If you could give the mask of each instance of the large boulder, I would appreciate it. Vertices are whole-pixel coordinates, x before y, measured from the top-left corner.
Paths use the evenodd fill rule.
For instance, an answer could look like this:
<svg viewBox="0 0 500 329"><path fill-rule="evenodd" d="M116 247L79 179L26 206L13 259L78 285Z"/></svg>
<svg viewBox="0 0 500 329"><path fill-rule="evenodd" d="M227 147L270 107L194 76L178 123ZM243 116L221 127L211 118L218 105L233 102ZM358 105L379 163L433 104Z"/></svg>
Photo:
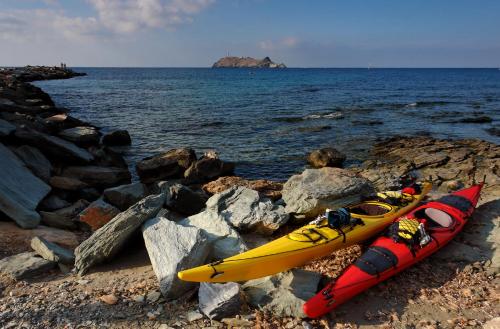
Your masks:
<svg viewBox="0 0 500 329"><path fill-rule="evenodd" d="M0 137L4 137L9 135L15 131L16 129L16 127L7 121L0 119Z"/></svg>
<svg viewBox="0 0 500 329"><path fill-rule="evenodd" d="M346 155L332 147L328 147L317 150L312 151L307 158L308 163L315 168L330 167L342 167L343 163L346 159Z"/></svg>
<svg viewBox="0 0 500 329"><path fill-rule="evenodd" d="M281 273L276 275L248 281L242 287L249 304L255 307L269 311L274 315L283 317L287 316L298 317L305 317L302 307L305 302L316 294L319 282L321 278L321 274L300 269L296 269Z"/></svg>
<svg viewBox="0 0 500 329"><path fill-rule="evenodd" d="M29 128L20 129L18 128L15 133L15 137L28 144L36 147L57 159L68 161L70 162L87 163L93 160L93 156L87 151L70 142L55 136L48 135Z"/></svg>
<svg viewBox="0 0 500 329"><path fill-rule="evenodd" d="M53 188L66 191L78 191L88 187L88 185L78 179L69 177L59 176L54 176L49 179L49 183Z"/></svg>
<svg viewBox="0 0 500 329"><path fill-rule="evenodd" d="M57 210L52 212L40 211L40 214L42 218L42 223L48 226L68 230L73 230L78 228L77 221L77 216L89 205L88 201L81 199L76 202L72 205Z"/></svg>
<svg viewBox="0 0 500 329"><path fill-rule="evenodd" d="M274 205L270 199L260 197L258 192L244 187L234 187L211 197L206 203L207 211L212 212L235 228L241 232L257 232L263 234L271 234L288 221L289 217L283 206Z"/></svg>
<svg viewBox="0 0 500 329"><path fill-rule="evenodd" d="M169 192L166 204L167 207L185 215L193 215L200 212L205 206L207 199L204 195L198 193L183 185L179 184L174 184L169 188Z"/></svg>
<svg viewBox="0 0 500 329"><path fill-rule="evenodd" d="M187 181L191 183L201 183L210 181L218 177L225 175L232 174L234 170L234 163L224 162L217 158L207 157L203 157L195 162L185 171L184 176Z"/></svg>
<svg viewBox="0 0 500 329"><path fill-rule="evenodd" d="M59 136L78 145L84 145L82 146L88 145L95 144L99 143L100 138L98 130L96 128L87 126L81 126L77 127L66 129L59 132Z"/></svg>
<svg viewBox="0 0 500 329"><path fill-rule="evenodd" d="M0 170L1 174L0 185L0 211L4 213L10 218L14 220L18 225L24 228L34 228L40 223L40 216L35 210L39 202L50 192L51 188L28 170L23 162L17 158L13 152L0 143Z"/></svg>
<svg viewBox="0 0 500 329"><path fill-rule="evenodd" d="M131 138L127 130L117 130L109 133L105 135L104 136L102 140L103 144L109 146L117 146L130 145L131 143Z"/></svg>
<svg viewBox="0 0 500 329"><path fill-rule="evenodd" d="M151 218L155 217L162 207L165 201L165 194L159 194L146 197L137 203L126 211L121 213L116 216L109 222L98 230L88 239L83 242L75 251L76 258L75 263L76 270L82 275L86 273L92 266L102 262L111 258L121 249L131 235L141 226L143 222Z"/></svg>
<svg viewBox="0 0 500 329"><path fill-rule="evenodd" d="M373 188L370 181L350 171L338 168L325 167L320 169L307 169L301 174L292 176L283 186L282 196L286 204L286 212L293 214L297 218L313 218L324 212L325 208L330 208L335 209L353 203L360 202L363 197L373 193Z"/></svg>
<svg viewBox="0 0 500 329"><path fill-rule="evenodd" d="M67 177L76 178L92 186L103 188L111 187L126 183L130 183L131 177L129 170L126 168L93 166L71 166L64 169L62 175Z"/></svg>
<svg viewBox="0 0 500 329"><path fill-rule="evenodd" d="M203 231L194 227L186 227L164 218L159 217L151 219L144 223L142 230L145 243L154 271L158 279L161 292L168 299L175 299L181 297L187 292L195 287L195 283L187 282L178 279L177 272L203 264L209 253L209 243L207 238Z"/></svg>
<svg viewBox="0 0 500 329"><path fill-rule="evenodd" d="M202 186L203 190L211 194L215 194L220 193L232 187L237 186L242 186L258 191L260 194L273 200L277 200L281 198L281 191L283 187L283 183L260 179L261 180L247 180L241 177L235 176L225 176L217 179Z"/></svg>
<svg viewBox="0 0 500 329"><path fill-rule="evenodd" d="M52 170L52 166L49 160L43 155L41 151L36 148L26 145L24 145L19 147L14 150L15 153L35 175L44 181L48 182Z"/></svg>
<svg viewBox="0 0 500 329"><path fill-rule="evenodd" d="M241 287L238 283L232 282L223 284L213 283L208 283L202 282L198 291L199 307L201 312L211 319L219 321L224 318L232 317L239 313L242 305L242 298Z"/></svg>
<svg viewBox="0 0 500 329"><path fill-rule="evenodd" d="M39 207L40 210L49 211L53 211L67 207L71 205L69 202L63 199L59 196L55 194L50 194L40 202Z"/></svg>
<svg viewBox="0 0 500 329"><path fill-rule="evenodd" d="M96 231L107 223L120 213L119 209L101 199L99 199L89 204L78 216L79 222L83 223L87 226L93 231Z"/></svg>
<svg viewBox="0 0 500 329"><path fill-rule="evenodd" d="M58 262L63 264L72 265L74 262L74 255L72 251L64 248L54 243L48 241L40 237L34 237L31 242L31 246L34 251L43 258L50 261Z"/></svg>
<svg viewBox="0 0 500 329"><path fill-rule="evenodd" d="M136 168L138 175L143 183L152 183L163 179L174 178L182 178L185 170L190 167L193 162L196 161L196 155L193 149L186 148L179 149L173 149L167 152L161 154L146 158L137 163Z"/></svg>
<svg viewBox="0 0 500 329"><path fill-rule="evenodd" d="M45 272L55 267L56 266L56 262L46 260L39 256L34 252L27 252L8 257L0 260L0 274L4 274L12 277L16 279L24 279L32 277Z"/></svg>
<svg viewBox="0 0 500 329"><path fill-rule="evenodd" d="M136 183L128 184L110 188L104 190L103 195L105 200L116 207L121 210L125 210L146 196L148 193L147 187L143 184L139 182Z"/></svg>

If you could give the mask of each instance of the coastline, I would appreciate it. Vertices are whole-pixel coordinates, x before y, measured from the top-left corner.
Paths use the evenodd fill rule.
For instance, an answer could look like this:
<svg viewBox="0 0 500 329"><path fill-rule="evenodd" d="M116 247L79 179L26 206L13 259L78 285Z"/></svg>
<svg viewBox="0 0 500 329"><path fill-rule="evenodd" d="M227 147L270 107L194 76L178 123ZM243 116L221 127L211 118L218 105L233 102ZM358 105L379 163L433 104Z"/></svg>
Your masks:
<svg viewBox="0 0 500 329"><path fill-rule="evenodd" d="M223 178L232 174L235 165L220 160L216 154L205 154L199 158L192 149L174 149L143 160L136 165L141 182L131 183L131 174L122 156L106 145L127 145L131 139L124 133L110 134L106 143L93 123L84 122L71 116L68 110L57 107L47 93L28 83L41 78L54 79L74 77L73 72L56 70L45 75L39 72L3 75L0 79L0 129L0 143L8 146L2 152L20 158L31 173L24 171L19 175L32 175L31 182L38 187L31 197L45 204L33 206L33 200L22 211L27 218L20 218L18 224L30 228L38 226L33 212L40 213L41 222L69 231L80 231L80 222L84 222L93 230L137 202L156 188L162 191L161 181L175 181L178 195L187 195L186 201L170 202L169 208L181 213L186 213L184 202L200 204L196 211L201 211L208 196L228 190L235 186L245 186L275 200L280 199L282 185L269 181L249 181L237 177ZM373 147L371 159L350 170L371 181L379 191L391 188L394 179L416 167L423 177L432 176L439 195L482 180L486 176L487 187L482 199L485 208L481 211L483 218L476 216L477 223L471 223L467 232L468 241L455 242L454 250L448 250L449 260L458 262L452 252L471 253L474 244L469 241L488 241L498 236L498 226L485 230L480 228L499 220L495 216L500 196L500 147L492 143L476 140L441 140L428 137L417 138L406 136L384 140ZM111 275L116 282L124 277L131 282L126 285L115 285L111 290L104 280L98 278L99 273L90 273L91 283L79 284L81 279L71 274L53 273L58 286L64 284L80 294L88 284L94 288L80 303L87 307L87 302L111 294L118 295L121 301L116 305L123 319L139 322L139 326L154 327L161 321L173 325L179 320L162 311L157 314L157 310L167 304L159 298L144 303L134 302L135 295L148 296L157 289L151 268L141 263L138 274L126 266L121 275L119 271ZM498 275L498 252L492 241L491 245L481 244L479 255L467 261L482 281L473 283L490 289L488 274ZM330 263L324 267L325 260L316 261L305 267L311 270L318 270L328 277L334 277L349 263L347 258L360 253L356 246L342 256L338 253L329 259ZM252 324L275 320L272 315L246 312L244 320ZM434 289L424 285L425 279L431 280L432 273L419 273L418 269L400 278L398 282L417 274L424 277L417 284L425 291ZM177 315L184 315L198 307L190 300L173 307ZM109 309L101 315L81 314L82 319L101 322L115 310ZM133 193L120 192L119 201L110 195L124 185L134 189ZM75 234L73 248L89 237L88 233ZM465 268L460 264L441 271L447 275ZM397 321L418 322L415 316L408 315L405 321L402 312ZM364 317L346 312L346 322ZM482 256L489 251L494 262L486 264ZM10 301L14 308L22 306L30 301ZM55 212L72 207L71 215ZM458 309L449 318L464 316ZM7 285L9 291L18 291L15 285ZM204 320L197 319L191 325L201 325ZM45 283L37 284L30 289L40 289ZM129 200L125 196L136 194L140 196ZM420 306L430 307L426 301L422 299ZM440 302L447 303L449 298L441 296ZM25 185L23 192L27 193L32 185ZM489 297L484 295L480 302L487 302ZM80 213L86 209L93 217ZM462 277L452 278L453 285ZM122 257L117 260L130 266ZM429 267L427 261L419 269ZM292 321L279 320L283 325ZM446 296L446 286L440 291ZM34 320L44 316L37 313ZM13 254L6 246L7 255ZM374 302L375 298L368 296L368 300ZM73 220L77 213L79 221ZM85 217L94 219L85 222ZM47 286L57 287L46 282Z"/></svg>

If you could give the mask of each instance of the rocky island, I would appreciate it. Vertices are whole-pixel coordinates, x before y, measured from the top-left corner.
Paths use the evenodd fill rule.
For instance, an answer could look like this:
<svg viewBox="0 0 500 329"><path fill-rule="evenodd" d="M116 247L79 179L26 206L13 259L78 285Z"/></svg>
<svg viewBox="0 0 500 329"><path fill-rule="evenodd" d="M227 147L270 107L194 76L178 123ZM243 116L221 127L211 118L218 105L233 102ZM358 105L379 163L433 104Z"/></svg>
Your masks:
<svg viewBox="0 0 500 329"><path fill-rule="evenodd" d="M268 56L263 59L257 59L250 57L244 57L228 56L220 59L212 65L213 68L287 68L283 62L279 64L272 61Z"/></svg>

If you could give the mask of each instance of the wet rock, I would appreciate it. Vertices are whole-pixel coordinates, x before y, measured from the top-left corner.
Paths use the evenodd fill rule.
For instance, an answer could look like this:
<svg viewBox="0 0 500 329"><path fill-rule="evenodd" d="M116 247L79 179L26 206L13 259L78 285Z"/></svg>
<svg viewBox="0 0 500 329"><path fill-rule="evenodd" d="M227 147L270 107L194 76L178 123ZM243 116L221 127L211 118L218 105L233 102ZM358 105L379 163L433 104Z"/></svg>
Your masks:
<svg viewBox="0 0 500 329"><path fill-rule="evenodd" d="M113 206L107 203L101 199L98 199L90 204L78 215L78 219L81 223L85 223L93 231L95 231L102 227L110 221L117 215L120 213L120 210Z"/></svg>
<svg viewBox="0 0 500 329"><path fill-rule="evenodd" d="M84 122L65 113L59 113L45 118L45 123L52 127L53 127L53 129L58 131L77 127L82 126L88 125L88 124Z"/></svg>
<svg viewBox="0 0 500 329"><path fill-rule="evenodd" d="M223 259L229 257L247 250L246 246L238 232L214 211L208 210L189 217L178 222L180 224L184 226L193 226L201 229L205 232L212 247L209 259Z"/></svg>
<svg viewBox="0 0 500 329"><path fill-rule="evenodd" d="M9 135L15 131L16 129L16 127L8 122L4 120L0 119L0 137L4 137Z"/></svg>
<svg viewBox="0 0 500 329"><path fill-rule="evenodd" d="M469 117L459 120L459 122L464 123L489 123L493 121L494 120L490 117L486 116L478 116L474 117Z"/></svg>
<svg viewBox="0 0 500 329"><path fill-rule="evenodd" d="M71 166L64 169L62 175L66 177L76 178L94 187L98 187L105 188L130 183L131 179L130 173L127 168L91 166Z"/></svg>
<svg viewBox="0 0 500 329"><path fill-rule="evenodd" d="M41 237L48 241L52 242L67 248L72 249L76 247L79 243L77 236L73 233L68 231L55 228L48 227L41 225L34 229L21 229L14 224L9 222L0 222L0 241L9 244L9 246L16 246L20 251L29 250L31 241L36 236Z"/></svg>
<svg viewBox="0 0 500 329"><path fill-rule="evenodd" d="M74 255L72 251L61 247L44 239L39 237L34 237L31 242L31 246L34 251L43 258L50 261L71 265L74 263Z"/></svg>
<svg viewBox="0 0 500 329"><path fill-rule="evenodd" d="M211 194L215 194L220 193L232 187L237 186L241 186L249 188L258 191L260 194L273 200L277 200L281 198L281 191L283 187L283 183L266 180L247 180L243 178L236 176L225 176L219 178L202 186L203 190Z"/></svg>
<svg viewBox="0 0 500 329"><path fill-rule="evenodd" d="M98 166L105 167L111 167L128 168L128 165L125 160L121 154L105 146L99 145L101 146L92 146L88 148L89 152L93 155L95 159L94 164Z"/></svg>
<svg viewBox="0 0 500 329"><path fill-rule="evenodd" d="M58 228L69 230L74 230L78 228L77 222L76 222L78 214L79 214L89 205L88 201L82 199L67 207L59 209L53 212L40 211L40 215L42 216L42 223L48 226Z"/></svg>
<svg viewBox="0 0 500 329"><path fill-rule="evenodd" d="M84 126L77 127L66 129L59 132L59 136L78 145L82 145L82 146L94 144L98 144L100 139L99 133L97 129L93 127Z"/></svg>
<svg viewBox="0 0 500 329"><path fill-rule="evenodd" d="M15 133L15 137L28 144L37 147L45 153L50 155L57 159L68 161L70 162L87 163L93 160L93 156L87 151L70 142L55 136L51 136L29 128L25 128L23 129L17 129Z"/></svg>
<svg viewBox="0 0 500 329"><path fill-rule="evenodd" d="M27 252L8 257L0 260L0 273L8 275L16 279L26 279L48 271L56 266L55 262L46 260L40 257L34 252Z"/></svg>
<svg viewBox="0 0 500 329"><path fill-rule="evenodd" d="M207 211L212 212L235 228L241 232L248 232L250 231L268 235L272 233L288 221L289 217L283 206L274 205L271 200L259 196L258 192L244 187L234 187L211 197L206 203Z"/></svg>
<svg viewBox="0 0 500 329"><path fill-rule="evenodd" d="M343 163L347 156L334 148L329 147L327 148L323 148L312 152L308 155L307 160L309 164L315 168L330 167L342 167Z"/></svg>
<svg viewBox="0 0 500 329"><path fill-rule="evenodd" d="M301 308L305 302L316 294L321 277L319 273L312 272L299 269L295 269L277 275L248 281L242 287L245 294L250 305L270 311L273 315L280 316L306 317Z"/></svg>
<svg viewBox="0 0 500 329"><path fill-rule="evenodd" d="M125 210L146 196L148 193L146 186L139 182L137 183L128 184L110 188L104 190L103 195L106 201L113 205L122 211Z"/></svg>
<svg viewBox="0 0 500 329"><path fill-rule="evenodd" d="M32 228L37 226L40 221L40 216L35 210L41 200L50 192L51 188L28 170L23 162L17 158L13 152L0 143L0 170L2 177L0 180L0 211L4 213L13 220L20 226L24 228Z"/></svg>
<svg viewBox="0 0 500 329"><path fill-rule="evenodd" d="M496 127L492 127L484 130L490 134L490 135L500 137L500 128Z"/></svg>
<svg viewBox="0 0 500 329"><path fill-rule="evenodd" d="M184 176L187 181L191 183L200 183L207 182L216 178L222 176L230 174L234 171L234 163L224 162L217 158L203 157L195 162L185 171Z"/></svg>
<svg viewBox="0 0 500 329"><path fill-rule="evenodd" d="M286 204L285 211L288 213L293 213L296 218L313 218L324 212L325 208L330 208L334 209L361 201L362 196L371 194L373 190L371 183L366 179L350 171L342 169L326 167L319 169L306 169L302 174L293 176L284 184L282 193L283 199Z"/></svg>
<svg viewBox="0 0 500 329"><path fill-rule="evenodd" d="M155 273L158 279L161 292L168 299L175 299L181 297L187 292L195 287L195 283L188 282L178 279L176 272L203 264L209 252L209 242L202 230L194 227L185 227L177 224L165 218L153 218L144 223L142 230L145 243Z"/></svg>
<svg viewBox="0 0 500 329"><path fill-rule="evenodd" d="M116 130L104 135L102 142L106 145L109 146L117 146L130 145L131 143L131 138L127 130Z"/></svg>
<svg viewBox="0 0 500 329"><path fill-rule="evenodd" d="M167 199L166 206L171 209L185 215L193 215L200 212L205 206L205 202L208 200L201 194L195 192L189 188L180 184L173 184L169 189L169 196Z"/></svg>
<svg viewBox="0 0 500 329"><path fill-rule="evenodd" d="M15 153L35 175L47 183L49 181L52 169L52 166L50 162L37 148L31 147L27 145L24 145L19 147L14 150Z"/></svg>
<svg viewBox="0 0 500 329"><path fill-rule="evenodd" d="M221 284L213 283L201 283L198 293L199 305L201 312L211 319L220 321L221 319L234 316L239 313L242 305L241 291L239 283L230 282L230 283Z"/></svg>
<svg viewBox="0 0 500 329"><path fill-rule="evenodd" d="M56 210L70 206L70 203L56 195L52 194L49 194L46 198L43 199L39 205L39 208L45 211L52 211Z"/></svg>
<svg viewBox="0 0 500 329"><path fill-rule="evenodd" d="M165 201L165 194L148 196L137 203L126 211L121 213L116 216L109 222L98 230L88 239L81 244L75 251L76 258L75 263L76 269L80 275L84 274L94 265L102 262L111 258L121 249L128 239L142 224L145 221L156 216Z"/></svg>
<svg viewBox="0 0 500 329"><path fill-rule="evenodd" d="M182 148L180 149L173 149L165 153L146 158L137 163L136 167L138 175L143 183L152 183L163 179L174 178L181 178L185 170L190 167L193 162L196 161L196 155L193 149Z"/></svg>
<svg viewBox="0 0 500 329"><path fill-rule="evenodd" d="M50 178L49 183L52 187L58 189L68 191L77 191L88 187L88 185L78 179L69 177L58 176L54 176Z"/></svg>

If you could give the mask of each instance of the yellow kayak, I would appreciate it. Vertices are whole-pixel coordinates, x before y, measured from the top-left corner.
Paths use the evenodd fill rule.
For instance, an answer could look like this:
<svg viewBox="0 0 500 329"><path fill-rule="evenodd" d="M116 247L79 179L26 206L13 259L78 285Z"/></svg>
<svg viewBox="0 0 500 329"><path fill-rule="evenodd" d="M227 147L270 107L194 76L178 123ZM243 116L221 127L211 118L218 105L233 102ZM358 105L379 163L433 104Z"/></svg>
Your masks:
<svg viewBox="0 0 500 329"><path fill-rule="evenodd" d="M209 264L178 272L178 276L181 280L197 282L216 282L245 281L278 273L296 267L301 266L314 259L328 255L334 251L360 242L380 232L397 218L412 210L433 187L430 183L424 182L421 189L421 193L417 195L403 195L401 205L396 206L380 201L368 201L348 207L351 217L361 219L361 224L345 227L340 230L336 230L329 227L325 219L317 223L306 225L284 236L252 250ZM394 192L384 192L390 195Z"/></svg>

